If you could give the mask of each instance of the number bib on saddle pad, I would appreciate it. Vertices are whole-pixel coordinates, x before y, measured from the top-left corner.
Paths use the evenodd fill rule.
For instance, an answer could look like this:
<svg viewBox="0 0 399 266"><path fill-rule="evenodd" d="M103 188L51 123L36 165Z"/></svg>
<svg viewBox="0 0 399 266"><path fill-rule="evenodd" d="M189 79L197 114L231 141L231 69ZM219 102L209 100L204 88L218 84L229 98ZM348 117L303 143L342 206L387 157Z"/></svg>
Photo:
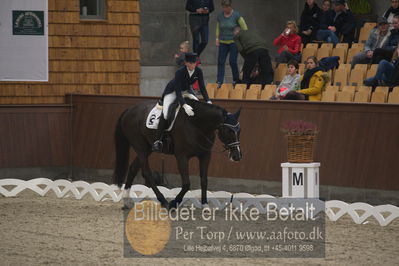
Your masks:
<svg viewBox="0 0 399 266"><path fill-rule="evenodd" d="M146 127L150 129L157 129L158 127L159 122L159 118L162 114L162 109L157 108L157 105L155 105L149 113L146 120ZM177 106L174 117L166 131L170 131L171 130L173 126L178 113L180 109L180 105Z"/></svg>

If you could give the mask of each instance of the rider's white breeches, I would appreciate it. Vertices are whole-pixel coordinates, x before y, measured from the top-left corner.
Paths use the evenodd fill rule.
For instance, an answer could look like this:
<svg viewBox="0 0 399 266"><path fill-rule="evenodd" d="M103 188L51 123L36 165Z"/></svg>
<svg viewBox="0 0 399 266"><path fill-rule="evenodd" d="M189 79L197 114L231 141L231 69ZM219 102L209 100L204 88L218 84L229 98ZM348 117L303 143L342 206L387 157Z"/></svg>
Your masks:
<svg viewBox="0 0 399 266"><path fill-rule="evenodd" d="M176 92L173 92L164 96L163 105L163 115L166 120L168 116L169 106L175 101L176 97ZM182 94L183 98L187 98L195 100L199 101L198 100L198 98L194 95L190 93L183 92Z"/></svg>

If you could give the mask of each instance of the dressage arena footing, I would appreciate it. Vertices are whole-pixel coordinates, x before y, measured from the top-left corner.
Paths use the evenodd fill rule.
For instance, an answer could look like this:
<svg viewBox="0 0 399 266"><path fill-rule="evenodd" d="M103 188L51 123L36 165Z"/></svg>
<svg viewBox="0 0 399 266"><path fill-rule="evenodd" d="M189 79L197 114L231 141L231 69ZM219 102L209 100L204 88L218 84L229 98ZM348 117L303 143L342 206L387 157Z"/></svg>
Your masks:
<svg viewBox="0 0 399 266"><path fill-rule="evenodd" d="M38 168L6 168L0 169L0 179L11 178L27 180L44 177L54 180L59 179L66 179L72 181L100 182L110 184L112 174L112 170L108 169L96 169L78 168L62 167ZM392 191L372 189L341 187L320 185L320 198L326 200L334 200L338 199L349 203L358 202L364 202L373 205L389 204L399 206L399 195L398 191ZM282 187L281 182L259 180L228 178L208 177L208 191L228 191L232 193L239 193L244 192L257 195L265 194L277 197L281 197L282 193ZM181 180L180 175L174 174L164 174L163 179L161 173L153 172L160 185L169 188L181 187ZM190 175L191 190L200 189L200 177ZM134 184L145 184L144 180L139 172L134 181Z"/></svg>
<svg viewBox="0 0 399 266"><path fill-rule="evenodd" d="M226 265L259 265L263 263L290 265L297 263L304 265L319 265L323 264L336 265L397 265L397 250L399 235L399 208L392 206L370 206L364 203L352 204L334 200L326 202L326 215L332 207L340 209L335 213L337 220L326 219L326 250L325 257L313 258L253 258L249 255L245 258L174 258L172 252L168 258L129 258L124 256L122 250L123 219L120 207L124 204L120 199L122 195L116 187L101 183L89 183L81 181L53 180L43 178L26 181L14 179L0 179L0 233L0 252L3 263L10 265L34 264L38 265L81 264L126 264L137 263L141 265L156 264L205 265L219 263ZM153 190L144 186L134 185L130 194L133 198L139 195L143 198L149 197ZM390 212L393 219L384 223L384 219L373 219L370 214L376 218L383 212ZM164 188L162 193L169 197L175 195L178 190ZM247 199L252 202L266 199L247 194ZM225 191L213 192L214 196L231 193ZM197 199L201 192L197 190L190 194ZM364 214L355 215L354 210L360 210ZM232 193L238 199L241 193ZM369 217L364 220L358 216ZM5 187L13 184L14 188ZM4 188L13 195L8 195ZM173 182L170 177L169 182Z"/></svg>

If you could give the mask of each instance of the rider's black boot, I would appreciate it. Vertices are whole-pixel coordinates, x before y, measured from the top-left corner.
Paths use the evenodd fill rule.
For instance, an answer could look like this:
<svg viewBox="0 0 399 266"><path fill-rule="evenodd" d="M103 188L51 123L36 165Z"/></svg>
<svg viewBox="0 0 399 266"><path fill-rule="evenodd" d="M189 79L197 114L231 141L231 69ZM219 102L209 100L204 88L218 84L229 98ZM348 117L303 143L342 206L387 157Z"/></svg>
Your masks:
<svg viewBox="0 0 399 266"><path fill-rule="evenodd" d="M163 143L162 141L163 135L166 125L166 121L163 116L162 113L159 120L159 122L158 127L156 132L155 141L152 147L152 151L157 152L162 152L163 147Z"/></svg>

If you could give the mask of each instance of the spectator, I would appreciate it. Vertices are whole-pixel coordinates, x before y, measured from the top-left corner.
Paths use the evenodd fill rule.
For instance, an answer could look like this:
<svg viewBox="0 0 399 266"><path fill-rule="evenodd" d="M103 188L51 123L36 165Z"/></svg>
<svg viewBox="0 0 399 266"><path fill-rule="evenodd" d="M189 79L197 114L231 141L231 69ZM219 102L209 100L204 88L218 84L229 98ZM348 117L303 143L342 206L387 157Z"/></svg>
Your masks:
<svg viewBox="0 0 399 266"><path fill-rule="evenodd" d="M282 33L274 40L273 44L279 47L278 49L279 57L275 59L279 63L286 63L291 60L294 59L299 62L301 42L301 37L297 33L298 29L295 21L289 21L286 23L286 27Z"/></svg>
<svg viewBox="0 0 399 266"><path fill-rule="evenodd" d="M209 30L208 21L209 23L209 15L214 9L213 0L187 0L186 5L186 10L190 12L189 18L189 22L192 35L193 43L193 52L197 54L198 58L205 48L208 42Z"/></svg>
<svg viewBox="0 0 399 266"><path fill-rule="evenodd" d="M306 0L304 9L301 15L300 22L300 29L301 31L299 35L300 35L303 43L305 44L309 42L310 42L316 38L316 34L319 26L321 13L321 10L315 2L315 0Z"/></svg>
<svg viewBox="0 0 399 266"><path fill-rule="evenodd" d="M270 57L267 48L266 43L260 36L257 32L249 30L243 31L237 26L234 30L234 40L238 50L244 59L243 72L243 78L242 82L246 84L248 88L251 83L251 74L253 70L258 63L259 66L259 77L262 85L269 84L273 81L273 72Z"/></svg>
<svg viewBox="0 0 399 266"><path fill-rule="evenodd" d="M390 33L388 30L389 27L387 19L384 17L379 17L378 20L378 26L371 31L369 37L365 44L364 51L361 52L355 55L352 60L352 68L357 64L369 64L372 62L373 54L375 49L384 47L387 43L389 39Z"/></svg>
<svg viewBox="0 0 399 266"><path fill-rule="evenodd" d="M384 47L375 49L373 56L372 63L374 64L378 64L381 60L385 60L389 61L392 57L395 50L395 49L399 43L399 15L398 15L393 18L393 24L392 24L394 28L390 30L390 35L388 41Z"/></svg>
<svg viewBox="0 0 399 266"><path fill-rule="evenodd" d="M232 5L232 0L222 0L222 7L223 11L217 15L216 36L216 46L220 48L218 48L218 57L217 80L218 86L220 87L224 80L225 69L225 65L226 59L228 54L230 54L229 61L232 72L233 78L233 85L239 82L239 74L237 60L238 52L237 47L234 41L234 33L233 35L234 28L239 27L243 30L247 30L248 29L244 19L238 11L233 10Z"/></svg>
<svg viewBox="0 0 399 266"><path fill-rule="evenodd" d="M276 89L276 97L272 99L282 99L286 96L288 92L293 91L300 89L300 76L298 73L299 67L298 63L294 60L292 60L287 63L288 70L287 68L287 74Z"/></svg>
<svg viewBox="0 0 399 266"><path fill-rule="evenodd" d="M394 16L397 15L399 15L399 0L391 0L391 7L385 12L383 16L387 19L389 24L390 24L390 29L393 29L393 24L392 26Z"/></svg>
<svg viewBox="0 0 399 266"><path fill-rule="evenodd" d="M334 20L335 14L334 10L331 9L331 1L329 0L324 0L322 4L322 12L320 18L320 22L319 29L317 32L317 40L322 40L322 35L320 30L328 30L328 27L333 24Z"/></svg>
<svg viewBox="0 0 399 266"><path fill-rule="evenodd" d="M355 19L351 11L346 8L346 4L345 0L336 0L333 2L334 10L334 16L333 23L327 27L327 30L319 30L318 35L319 39L330 43L337 44L342 36L343 38L342 42L351 44L354 39L354 35L356 26Z"/></svg>
<svg viewBox="0 0 399 266"><path fill-rule="evenodd" d="M285 99L293 99L292 96L293 96L297 99L302 99L312 101L321 101L321 92L326 83L324 74L322 68L319 67L317 58L313 56L309 56L306 61L306 70L302 78L300 90L290 92L286 95ZM298 94L303 95L303 97L298 97Z"/></svg>
<svg viewBox="0 0 399 266"><path fill-rule="evenodd" d="M187 41L183 41L185 42L180 43L179 48L179 52L174 55L176 62L176 64L179 68L180 67L186 64L184 63L185 57L185 53L188 53L189 51L189 42Z"/></svg>
<svg viewBox="0 0 399 266"><path fill-rule="evenodd" d="M387 60L381 60L379 64L378 65L377 71L375 76L367 79L364 82L365 85L374 87L377 86L386 86L388 85L393 87L399 85L399 70L399 62L398 58L399 50L399 44L396 48L393 56L391 62Z"/></svg>
<svg viewBox="0 0 399 266"><path fill-rule="evenodd" d="M189 53L190 52L189 43L188 41L183 41L179 46L179 51L178 53L174 55L176 61L177 69L185 65L185 54ZM192 84L192 88L195 94L198 95L200 94L199 88L199 84L198 80ZM197 58L195 67L199 66L200 63L199 58Z"/></svg>

